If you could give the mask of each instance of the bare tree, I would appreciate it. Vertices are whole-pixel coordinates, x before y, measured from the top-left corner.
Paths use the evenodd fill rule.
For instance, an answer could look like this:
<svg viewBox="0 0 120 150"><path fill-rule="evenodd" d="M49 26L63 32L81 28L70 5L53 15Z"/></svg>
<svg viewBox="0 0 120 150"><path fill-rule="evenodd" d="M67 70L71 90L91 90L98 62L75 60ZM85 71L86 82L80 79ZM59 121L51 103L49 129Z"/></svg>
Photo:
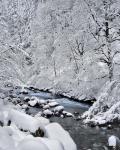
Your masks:
<svg viewBox="0 0 120 150"><path fill-rule="evenodd" d="M114 57L119 53L120 53L119 49L115 49L112 45L116 43L114 42L120 41L120 34L119 30L120 30L119 26L120 16L120 10L115 7L117 3L117 1L113 0L100 0L102 1L96 0L98 1L94 2L90 0L84 0L87 6L90 16L89 26L89 30L94 39L97 44L97 45L94 49L97 54L101 54L100 61L106 64L108 68L109 74L109 80L111 81L113 78L113 72L115 63L114 62Z"/></svg>

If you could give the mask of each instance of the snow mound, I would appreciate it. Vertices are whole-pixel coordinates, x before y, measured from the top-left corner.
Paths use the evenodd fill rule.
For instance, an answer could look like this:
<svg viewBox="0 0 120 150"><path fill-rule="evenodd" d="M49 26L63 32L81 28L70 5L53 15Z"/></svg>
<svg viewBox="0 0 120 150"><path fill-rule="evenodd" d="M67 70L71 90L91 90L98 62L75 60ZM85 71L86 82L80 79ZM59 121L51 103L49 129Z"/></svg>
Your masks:
<svg viewBox="0 0 120 150"><path fill-rule="evenodd" d="M116 81L111 81L113 82L107 82L104 86L100 92L100 93L97 100L93 105L88 111L84 113L82 117L85 118L84 122L87 123L92 123L98 125L96 124L102 125L107 123L116 121L120 121L120 100L119 102L120 98L120 82Z"/></svg>
<svg viewBox="0 0 120 150"><path fill-rule="evenodd" d="M37 101L35 100L31 101L29 101L28 104L33 107L37 104Z"/></svg>
<svg viewBox="0 0 120 150"><path fill-rule="evenodd" d="M59 103L55 102L50 102L49 105L51 107L55 107L59 105Z"/></svg>
<svg viewBox="0 0 120 150"><path fill-rule="evenodd" d="M45 106L44 104L43 109L49 109L50 107L48 104L46 105Z"/></svg>
<svg viewBox="0 0 120 150"><path fill-rule="evenodd" d="M110 137L109 136L108 143L109 146L115 148L113 149L118 149L119 150L120 148L120 139L117 137L113 135Z"/></svg>
<svg viewBox="0 0 120 150"><path fill-rule="evenodd" d="M46 101L42 99L39 99L38 102L40 104L46 104Z"/></svg>
<svg viewBox="0 0 120 150"><path fill-rule="evenodd" d="M63 146L59 141L46 138L41 138L41 141L46 144L49 148L49 150L64 150L64 147Z"/></svg>
<svg viewBox="0 0 120 150"><path fill-rule="evenodd" d="M58 106L54 108L54 112L60 112L64 110L64 107L62 106Z"/></svg>
<svg viewBox="0 0 120 150"><path fill-rule="evenodd" d="M33 139L28 139L21 141L19 145L18 146L18 150L49 150L47 146L45 144L39 140L38 142L38 140L31 138Z"/></svg>
<svg viewBox="0 0 120 150"><path fill-rule="evenodd" d="M110 136L112 137L109 137L108 141L108 145L111 146L116 147L116 137L114 136Z"/></svg>
<svg viewBox="0 0 120 150"><path fill-rule="evenodd" d="M43 114L46 115L53 115L53 112L51 110L47 109L43 111Z"/></svg>
<svg viewBox="0 0 120 150"><path fill-rule="evenodd" d="M12 109L9 113L8 120L12 121L17 126L21 129L29 131L33 133L35 133L35 131L47 124L46 121L47 123L46 119L45 119L41 117L42 119L35 118L22 112L17 111Z"/></svg>
<svg viewBox="0 0 120 150"><path fill-rule="evenodd" d="M61 143L63 145L64 149L65 150L69 150L67 149L72 150L77 150L76 145L72 139L71 138L68 132L67 132L57 123L53 123L49 124L45 127L46 131L46 137L48 137L50 139L55 139Z"/></svg>

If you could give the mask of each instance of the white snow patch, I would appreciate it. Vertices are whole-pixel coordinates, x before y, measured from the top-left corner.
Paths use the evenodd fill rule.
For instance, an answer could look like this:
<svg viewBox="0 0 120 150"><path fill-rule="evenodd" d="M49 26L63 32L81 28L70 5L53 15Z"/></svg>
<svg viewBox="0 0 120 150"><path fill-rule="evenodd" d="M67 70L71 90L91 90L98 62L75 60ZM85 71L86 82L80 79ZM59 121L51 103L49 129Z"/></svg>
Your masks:
<svg viewBox="0 0 120 150"><path fill-rule="evenodd" d="M44 125L44 121L42 125L40 119L37 119L22 112L17 111L12 109L9 113L8 120L10 120L14 123L16 123L14 124L20 128L20 129L27 130L33 133L39 128L43 126ZM46 122L45 123L46 125Z"/></svg>
<svg viewBox="0 0 120 150"><path fill-rule="evenodd" d="M50 138L51 139L55 139L61 143L63 145L64 149L65 150L69 150L67 149L72 150L77 150L76 145L72 139L71 138L68 132L63 129L58 123L53 123L49 124L45 127L46 131L46 137Z"/></svg>
<svg viewBox="0 0 120 150"><path fill-rule="evenodd" d="M37 104L37 101L35 100L31 100L33 101L29 101L28 104L33 107Z"/></svg>
<svg viewBox="0 0 120 150"><path fill-rule="evenodd" d="M115 136L111 136L110 138L109 136L108 142L109 146L117 147L116 146L117 143L116 142L116 137Z"/></svg>
<svg viewBox="0 0 120 150"><path fill-rule="evenodd" d="M64 107L62 106L58 106L54 108L55 113L57 110L59 112L64 110Z"/></svg>

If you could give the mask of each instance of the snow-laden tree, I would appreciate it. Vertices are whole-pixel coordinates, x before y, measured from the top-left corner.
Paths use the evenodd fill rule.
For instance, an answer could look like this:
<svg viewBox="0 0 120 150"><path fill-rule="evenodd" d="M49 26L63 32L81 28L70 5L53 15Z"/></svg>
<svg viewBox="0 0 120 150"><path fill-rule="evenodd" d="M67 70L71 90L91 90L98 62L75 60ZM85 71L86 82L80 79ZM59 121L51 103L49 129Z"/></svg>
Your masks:
<svg viewBox="0 0 120 150"><path fill-rule="evenodd" d="M26 77L27 75L27 71L32 62L31 57L29 51L29 49L31 45L30 39L31 35L30 22L31 19L34 15L35 10L37 1L27 1L11 0L5 1L7 0L1 1L0 2L0 32L1 30L0 39L0 64L1 72L0 74L1 78L1 82L4 82L9 81L17 84L22 83L26 83L27 79Z"/></svg>
<svg viewBox="0 0 120 150"><path fill-rule="evenodd" d="M100 0L102 1L94 0L95 1L88 0L84 0L88 8L88 13L90 14L89 21L89 30L94 39L94 43L93 48L96 54L101 56L99 59L99 60L107 65L108 69L108 76L111 82L112 78L113 80L114 70L114 65L116 65L116 63L114 60L115 56L120 53L119 45L120 41L120 10L119 5L120 7L120 2L117 0Z"/></svg>

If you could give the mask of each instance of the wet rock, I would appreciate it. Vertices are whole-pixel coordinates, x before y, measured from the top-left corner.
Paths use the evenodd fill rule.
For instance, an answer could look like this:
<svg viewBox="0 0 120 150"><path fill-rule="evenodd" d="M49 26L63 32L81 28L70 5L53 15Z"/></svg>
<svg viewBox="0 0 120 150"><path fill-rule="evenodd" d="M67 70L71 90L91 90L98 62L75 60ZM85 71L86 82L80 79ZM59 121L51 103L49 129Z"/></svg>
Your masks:
<svg viewBox="0 0 120 150"><path fill-rule="evenodd" d="M79 116L74 120L78 121L82 119L81 116Z"/></svg>
<svg viewBox="0 0 120 150"><path fill-rule="evenodd" d="M108 147L104 146L103 145L103 150L109 150Z"/></svg>
<svg viewBox="0 0 120 150"><path fill-rule="evenodd" d="M59 117L60 117L60 113L58 112L54 112L54 116Z"/></svg>
<svg viewBox="0 0 120 150"><path fill-rule="evenodd" d="M64 109L64 107L62 106L58 106L54 108L54 112L57 112L62 113Z"/></svg>
<svg viewBox="0 0 120 150"><path fill-rule="evenodd" d="M113 129L113 126L109 124L107 127L107 129Z"/></svg>
<svg viewBox="0 0 120 150"><path fill-rule="evenodd" d="M74 112L74 115L79 115L79 112Z"/></svg>
<svg viewBox="0 0 120 150"><path fill-rule="evenodd" d="M74 117L74 115L73 114L66 111L64 111L61 113L67 117Z"/></svg>
<svg viewBox="0 0 120 150"><path fill-rule="evenodd" d="M33 133L31 134L35 137L43 137L44 135L44 131L43 130L39 128L35 133Z"/></svg>
<svg viewBox="0 0 120 150"><path fill-rule="evenodd" d="M28 94L28 91L26 89L21 89L20 94L26 94L24 95Z"/></svg>
<svg viewBox="0 0 120 150"><path fill-rule="evenodd" d="M30 98L29 97L25 97L24 100L25 102L29 102L30 100Z"/></svg>
<svg viewBox="0 0 120 150"><path fill-rule="evenodd" d="M51 110L47 109L43 111L43 115L47 117L47 118L51 118L49 117L53 116L53 112Z"/></svg>
<svg viewBox="0 0 120 150"><path fill-rule="evenodd" d="M95 126L95 124L91 122L89 125L90 127L94 128Z"/></svg>
<svg viewBox="0 0 120 150"><path fill-rule="evenodd" d="M15 94L10 94L9 97L12 98L16 98L18 96Z"/></svg>
<svg viewBox="0 0 120 150"><path fill-rule="evenodd" d="M23 105L22 106L23 109L27 109L28 107L29 106L25 104Z"/></svg>

